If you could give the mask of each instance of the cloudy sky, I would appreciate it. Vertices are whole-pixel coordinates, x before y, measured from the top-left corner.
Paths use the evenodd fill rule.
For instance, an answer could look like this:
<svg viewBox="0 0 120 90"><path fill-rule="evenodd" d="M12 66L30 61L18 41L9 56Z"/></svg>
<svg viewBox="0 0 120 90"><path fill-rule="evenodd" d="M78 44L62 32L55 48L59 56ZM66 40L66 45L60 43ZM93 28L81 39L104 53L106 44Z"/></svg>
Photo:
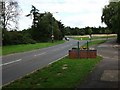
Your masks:
<svg viewBox="0 0 120 90"><path fill-rule="evenodd" d="M76 27L82 28L86 26L96 27L101 26L106 26L103 24L101 24L101 20L102 10L103 7L108 4L109 0L17 0L19 3L20 7L22 10L19 22L19 28L20 30L30 27L32 23L32 21L31 17L25 17L25 15L27 15L29 13L31 9L31 5L35 5L34 6L41 11L38 12L42 13L45 12L49 12L53 13L53 15L57 20L61 20L61 21L65 26ZM59 13L56 13L57 12Z"/></svg>

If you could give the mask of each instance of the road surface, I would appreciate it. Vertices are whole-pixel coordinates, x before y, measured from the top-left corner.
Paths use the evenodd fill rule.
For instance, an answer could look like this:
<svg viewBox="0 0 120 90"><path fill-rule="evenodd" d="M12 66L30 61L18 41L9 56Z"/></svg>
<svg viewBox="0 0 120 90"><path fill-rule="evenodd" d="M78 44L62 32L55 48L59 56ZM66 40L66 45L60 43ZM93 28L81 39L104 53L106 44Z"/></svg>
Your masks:
<svg viewBox="0 0 120 90"><path fill-rule="evenodd" d="M2 67L2 83L3 85L15 80L26 75L27 74L28 74L36 70L44 67L51 63L68 54L68 50L72 48L74 46L76 46L78 41L76 40L70 39L70 41L68 41L63 44L61 44L54 46L46 48L35 50L27 52L18 53L4 56L2 58L2 65L1 63L0 67ZM85 43L87 42L85 41L80 41L80 46L84 44Z"/></svg>

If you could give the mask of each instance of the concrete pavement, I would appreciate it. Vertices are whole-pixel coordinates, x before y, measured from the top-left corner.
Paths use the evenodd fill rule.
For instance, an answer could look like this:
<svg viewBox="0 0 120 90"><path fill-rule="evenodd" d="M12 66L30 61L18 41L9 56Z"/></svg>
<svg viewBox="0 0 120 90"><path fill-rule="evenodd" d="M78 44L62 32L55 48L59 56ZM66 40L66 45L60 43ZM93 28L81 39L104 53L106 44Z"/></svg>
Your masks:
<svg viewBox="0 0 120 90"><path fill-rule="evenodd" d="M116 41L115 43L115 39L109 39L108 41L98 46L94 47L95 49L96 47L98 55L100 55L104 58L103 59L96 67L88 76L84 82L83 82L79 85L78 86L76 89L76 90L82 88L114 88L114 89L119 87L120 89L120 76L119 78L120 74L119 76L120 72L120 67L118 66L120 63L119 61L120 57L119 59L120 54L119 56L120 52L120 45L117 45Z"/></svg>

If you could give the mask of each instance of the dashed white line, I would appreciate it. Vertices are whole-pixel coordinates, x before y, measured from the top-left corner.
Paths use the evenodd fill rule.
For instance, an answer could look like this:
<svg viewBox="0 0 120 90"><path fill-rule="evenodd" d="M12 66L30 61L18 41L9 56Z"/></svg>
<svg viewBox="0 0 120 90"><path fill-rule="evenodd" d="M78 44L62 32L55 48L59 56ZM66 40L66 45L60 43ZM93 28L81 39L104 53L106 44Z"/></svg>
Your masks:
<svg viewBox="0 0 120 90"><path fill-rule="evenodd" d="M23 59L19 59L17 60L6 63L0 65L1 66L7 65L10 64L21 61Z"/></svg>
<svg viewBox="0 0 120 90"><path fill-rule="evenodd" d="M39 56L45 54L47 52L44 52L39 54L33 55L35 56Z"/></svg>

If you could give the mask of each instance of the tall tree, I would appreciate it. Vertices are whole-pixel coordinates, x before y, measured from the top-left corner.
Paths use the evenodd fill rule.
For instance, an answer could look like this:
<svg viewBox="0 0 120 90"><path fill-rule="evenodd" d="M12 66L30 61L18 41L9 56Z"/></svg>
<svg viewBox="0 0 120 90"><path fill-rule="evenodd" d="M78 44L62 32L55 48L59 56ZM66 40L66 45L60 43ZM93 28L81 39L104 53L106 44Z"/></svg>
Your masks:
<svg viewBox="0 0 120 90"><path fill-rule="evenodd" d="M117 36L117 42L120 43L120 16L119 18L120 14L120 1L118 2L110 2L108 6L107 4L103 9L103 12L101 18L102 22L103 22L107 25L109 29L116 32Z"/></svg>
<svg viewBox="0 0 120 90"><path fill-rule="evenodd" d="M0 20L2 24L4 30L5 29L13 29L11 28L17 29L18 28L17 24L18 26L18 18L20 11L20 9L17 1L13 0L4 0L0 2L2 6L2 11Z"/></svg>
<svg viewBox="0 0 120 90"><path fill-rule="evenodd" d="M2 26L2 41L3 43L8 41L9 38L10 40L10 32L9 34L8 30L14 30L18 29L18 19L20 18L18 18L20 11L20 9L17 1L13 0L2 0L1 2L0 0L1 10L0 19L0 23L1 25L0 26Z"/></svg>
<svg viewBox="0 0 120 90"><path fill-rule="evenodd" d="M65 28L64 23L63 25L61 21L57 21L58 26L61 33L60 38L61 40L65 35Z"/></svg>
<svg viewBox="0 0 120 90"><path fill-rule="evenodd" d="M27 16L27 17L32 15L33 17L33 26L34 28L37 27L38 18L39 12L39 11L36 7L32 5L32 9L31 9L29 14L25 16Z"/></svg>
<svg viewBox="0 0 120 90"><path fill-rule="evenodd" d="M28 16L26 17L33 16L33 21L31 33L32 37L34 40L38 40L40 38L37 38L39 33L37 32L39 32L38 29L39 31L38 25L39 21L40 21L42 16L44 16L44 13L39 13L39 11L36 7L32 5L32 7L29 14L25 16Z"/></svg>

